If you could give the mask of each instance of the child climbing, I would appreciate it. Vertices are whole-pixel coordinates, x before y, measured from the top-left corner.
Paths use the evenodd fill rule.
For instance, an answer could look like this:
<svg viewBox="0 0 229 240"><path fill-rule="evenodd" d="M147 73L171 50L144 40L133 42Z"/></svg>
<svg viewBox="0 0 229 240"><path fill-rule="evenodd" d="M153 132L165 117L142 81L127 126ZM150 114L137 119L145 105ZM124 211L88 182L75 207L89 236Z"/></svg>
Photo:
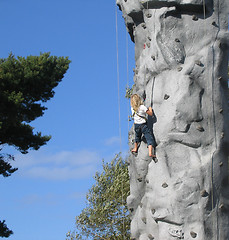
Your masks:
<svg viewBox="0 0 229 240"><path fill-rule="evenodd" d="M148 147L150 157L155 158L156 156L154 153L154 148L156 147L156 143L152 134L150 130L147 125L147 114L151 116L153 115L153 111L151 107L147 108L144 106L142 101L139 95L134 93L131 97L131 108L132 114L134 118L134 122L135 138L134 148L132 149L132 153L137 153L138 149L138 143L140 143L142 134L143 134L146 139Z"/></svg>

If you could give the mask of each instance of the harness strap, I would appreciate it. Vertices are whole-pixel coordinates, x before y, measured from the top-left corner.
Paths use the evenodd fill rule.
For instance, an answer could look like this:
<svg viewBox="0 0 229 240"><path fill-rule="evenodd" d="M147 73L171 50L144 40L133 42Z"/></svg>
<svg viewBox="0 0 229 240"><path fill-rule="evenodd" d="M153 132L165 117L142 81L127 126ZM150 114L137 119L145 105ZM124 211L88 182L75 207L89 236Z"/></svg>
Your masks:
<svg viewBox="0 0 229 240"><path fill-rule="evenodd" d="M138 114L134 109L134 112L133 117L134 115L135 114L140 117L143 118L146 122L147 120L147 118Z"/></svg>

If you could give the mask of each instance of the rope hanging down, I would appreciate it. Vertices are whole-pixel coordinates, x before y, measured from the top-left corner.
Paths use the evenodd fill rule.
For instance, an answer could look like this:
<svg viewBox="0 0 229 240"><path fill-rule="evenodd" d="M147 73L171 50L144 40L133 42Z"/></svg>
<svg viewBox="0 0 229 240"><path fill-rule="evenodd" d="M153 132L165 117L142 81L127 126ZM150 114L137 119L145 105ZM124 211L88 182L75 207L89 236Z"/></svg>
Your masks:
<svg viewBox="0 0 229 240"><path fill-rule="evenodd" d="M115 3L116 11L115 10L116 25L116 47L117 57L116 55L117 59L117 79L118 95L118 105L119 121L119 130L120 146L120 152L122 152L122 145L121 128L121 119L120 102L120 86L119 69L119 57L118 40L118 26L117 7Z"/></svg>
<svg viewBox="0 0 229 240"><path fill-rule="evenodd" d="M117 77L118 95L118 103L119 121L119 129L120 147L120 152L122 152L122 146L121 129L121 118L120 101L120 85L119 68L119 56L118 39L118 20L117 7L115 3L115 5L116 27L116 42L117 60ZM122 219L123 217L122 226L123 224L122 229L123 240L125 240L125 221L124 204L124 199L123 194L124 196L123 183L123 176L121 176L121 193L122 211ZM127 88L129 84L128 75L128 48L127 49ZM128 41L126 44L128 45ZM129 122L128 123L129 125ZM129 129L129 126L128 127Z"/></svg>
<svg viewBox="0 0 229 240"><path fill-rule="evenodd" d="M129 59L128 54L129 56L128 47L128 33L126 30L126 68L127 80L127 84L126 89L129 89ZM127 120L128 124L127 130L129 133L129 100L127 97L127 114L128 120L127 118L128 122Z"/></svg>

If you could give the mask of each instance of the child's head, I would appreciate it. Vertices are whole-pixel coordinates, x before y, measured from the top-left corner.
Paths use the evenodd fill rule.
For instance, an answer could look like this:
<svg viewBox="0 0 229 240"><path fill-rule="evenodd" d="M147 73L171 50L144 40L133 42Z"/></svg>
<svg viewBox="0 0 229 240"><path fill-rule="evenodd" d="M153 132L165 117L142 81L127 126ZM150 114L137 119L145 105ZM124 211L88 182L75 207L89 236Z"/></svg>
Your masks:
<svg viewBox="0 0 229 240"><path fill-rule="evenodd" d="M131 97L131 102L130 100L131 105L135 112L136 111L137 112L141 104L142 105L143 104L141 99L139 95L137 94L133 94Z"/></svg>

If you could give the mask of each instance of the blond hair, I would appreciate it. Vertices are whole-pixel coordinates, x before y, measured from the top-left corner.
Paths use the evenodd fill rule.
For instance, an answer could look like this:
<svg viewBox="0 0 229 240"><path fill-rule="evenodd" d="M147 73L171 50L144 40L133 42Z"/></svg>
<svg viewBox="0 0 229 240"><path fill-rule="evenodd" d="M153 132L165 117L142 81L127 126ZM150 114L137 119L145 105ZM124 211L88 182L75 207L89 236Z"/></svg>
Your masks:
<svg viewBox="0 0 229 240"><path fill-rule="evenodd" d="M139 95L137 94L133 94L131 97L131 102L130 100L131 105L135 112L137 112L141 104L142 106L143 103Z"/></svg>

